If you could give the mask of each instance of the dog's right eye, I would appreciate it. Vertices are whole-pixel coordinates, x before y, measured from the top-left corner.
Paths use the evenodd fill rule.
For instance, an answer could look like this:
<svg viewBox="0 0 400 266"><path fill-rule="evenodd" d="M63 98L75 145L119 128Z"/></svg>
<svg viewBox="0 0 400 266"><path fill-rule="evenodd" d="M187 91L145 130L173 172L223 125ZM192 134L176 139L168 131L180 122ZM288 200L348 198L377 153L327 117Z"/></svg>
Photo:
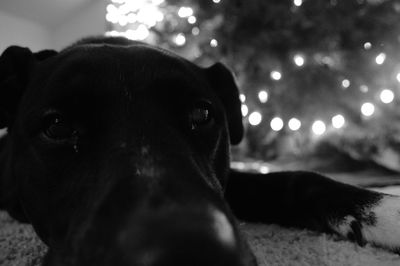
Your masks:
<svg viewBox="0 0 400 266"><path fill-rule="evenodd" d="M77 132L72 125L65 120L61 115L57 114L50 114L45 117L45 119L43 127L43 135L48 139L59 142L69 141L73 141L76 137Z"/></svg>
<svg viewBox="0 0 400 266"><path fill-rule="evenodd" d="M213 110L212 106L210 102L205 100L203 100L195 103L190 113L189 117L191 124L191 129L194 130L207 125L211 124L213 121Z"/></svg>

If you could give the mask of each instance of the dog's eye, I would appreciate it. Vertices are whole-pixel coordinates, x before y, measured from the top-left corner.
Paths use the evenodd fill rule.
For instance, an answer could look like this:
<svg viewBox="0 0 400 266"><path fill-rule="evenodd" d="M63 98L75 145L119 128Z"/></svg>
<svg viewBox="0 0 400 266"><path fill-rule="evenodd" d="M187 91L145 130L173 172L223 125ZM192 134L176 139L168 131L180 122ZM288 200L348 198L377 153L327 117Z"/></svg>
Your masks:
<svg viewBox="0 0 400 266"><path fill-rule="evenodd" d="M207 101L203 100L195 103L190 113L190 115L191 129L194 130L202 126L204 126L210 124L213 120L213 112L211 103Z"/></svg>
<svg viewBox="0 0 400 266"><path fill-rule="evenodd" d="M64 119L63 119L61 115L57 114L49 114L45 119L44 125L43 128L43 134L48 138L52 140L58 141L69 140L73 138L76 134L76 130Z"/></svg>

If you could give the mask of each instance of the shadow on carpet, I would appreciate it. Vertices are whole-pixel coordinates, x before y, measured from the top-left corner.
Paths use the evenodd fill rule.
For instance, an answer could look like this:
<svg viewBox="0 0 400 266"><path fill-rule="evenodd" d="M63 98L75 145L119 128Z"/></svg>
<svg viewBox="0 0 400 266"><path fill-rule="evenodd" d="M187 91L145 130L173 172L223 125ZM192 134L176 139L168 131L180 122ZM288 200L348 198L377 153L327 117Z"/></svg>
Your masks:
<svg viewBox="0 0 400 266"><path fill-rule="evenodd" d="M293 265L316 266L352 266L356 265L365 266L389 266L400 265L400 256L374 247L368 246L362 248L348 241L342 240L335 236L317 233L306 230L289 229L274 225L240 224L244 234L248 239L253 250L258 260L260 266L274 265L279 266ZM0 212L0 265L9 266L39 266L47 249L45 245L38 239L31 226L25 224L21 224L10 218L8 214L4 212Z"/></svg>

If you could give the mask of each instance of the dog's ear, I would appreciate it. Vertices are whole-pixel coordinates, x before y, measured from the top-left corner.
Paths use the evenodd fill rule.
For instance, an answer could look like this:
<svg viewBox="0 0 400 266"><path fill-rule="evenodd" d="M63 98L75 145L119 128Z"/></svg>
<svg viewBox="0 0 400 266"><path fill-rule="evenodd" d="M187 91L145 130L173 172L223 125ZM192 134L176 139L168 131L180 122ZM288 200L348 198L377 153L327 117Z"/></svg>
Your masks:
<svg viewBox="0 0 400 266"><path fill-rule="evenodd" d="M35 63L42 61L58 53L51 50L44 50L33 54L29 49L17 46L10 46L0 55L0 128L8 127L12 125L14 116L16 112L18 104L24 92L30 77L30 73Z"/></svg>
<svg viewBox="0 0 400 266"><path fill-rule="evenodd" d="M44 50L33 54L29 49L16 46L10 46L0 55L0 128L8 127L9 131L12 126L19 103L29 81L31 73L36 63L37 63L55 55L57 52L50 50ZM5 209L15 218L21 221L27 221L18 199L17 187L13 176L10 161L12 148L6 146L10 144L7 136L0 137L0 147L1 151L0 156L0 209Z"/></svg>
<svg viewBox="0 0 400 266"><path fill-rule="evenodd" d="M238 144L242 140L244 132L242 120L241 103L239 97L239 91L232 73L227 67L220 63L217 63L206 69L206 72L211 85L219 97L224 106L229 128L230 140L232 144Z"/></svg>

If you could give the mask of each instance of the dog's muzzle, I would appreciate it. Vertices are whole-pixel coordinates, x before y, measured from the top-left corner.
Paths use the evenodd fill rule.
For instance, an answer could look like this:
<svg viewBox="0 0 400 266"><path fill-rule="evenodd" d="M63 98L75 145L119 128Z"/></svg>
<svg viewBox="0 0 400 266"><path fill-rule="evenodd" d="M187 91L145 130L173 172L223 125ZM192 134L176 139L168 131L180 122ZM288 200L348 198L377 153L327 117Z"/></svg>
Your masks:
<svg viewBox="0 0 400 266"><path fill-rule="evenodd" d="M228 220L225 214L213 207L197 206L192 205L183 208L179 208L172 206L161 209L150 210L144 210L131 217L124 230L119 233L118 240L119 245L125 257L127 265L171 266L174 265L200 265L204 266L209 265L241 265L238 256L238 249L235 232L232 225Z"/></svg>
<svg viewBox="0 0 400 266"><path fill-rule="evenodd" d="M248 266L253 264L246 263L244 257L252 256L245 246L245 242L238 232L234 219L224 202L221 195L210 188L205 182L203 186L196 184L189 185L183 179L175 178L177 182L170 182L167 177L150 177L141 175L140 177L122 179L113 186L98 206L96 211L81 224L76 243L73 254L67 256L75 258L68 266L100 266L104 265L125 266L186 266L190 265L207 266ZM156 178L164 181L154 183L149 185L149 178ZM53 266L65 265L54 262L47 264ZM54 254L57 262L61 256Z"/></svg>

